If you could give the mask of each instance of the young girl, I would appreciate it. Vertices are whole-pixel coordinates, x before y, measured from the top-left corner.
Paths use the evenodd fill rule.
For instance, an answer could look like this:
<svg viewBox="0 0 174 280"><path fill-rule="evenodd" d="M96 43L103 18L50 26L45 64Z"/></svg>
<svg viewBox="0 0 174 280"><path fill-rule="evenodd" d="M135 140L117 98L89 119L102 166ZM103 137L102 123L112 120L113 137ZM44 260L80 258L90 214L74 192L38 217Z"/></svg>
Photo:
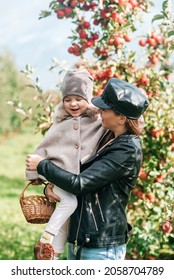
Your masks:
<svg viewBox="0 0 174 280"><path fill-rule="evenodd" d="M76 174L80 174L80 164L82 164L96 152L99 140L106 130L101 126L101 120L97 110L90 102L93 90L93 78L86 69L77 69L68 71L64 78L61 89L62 95L62 101L57 108L55 115L55 119L53 124L47 132L41 143L37 148L34 153L50 160L57 165L68 171ZM76 196L65 191L54 185L53 191L61 199L58 206L53 213L39 241L34 248L35 257L37 260L48 259L56 259L64 250L64 246L67 238L68 224L68 220L70 216L75 210L77 206L77 201ZM26 171L26 179L33 181L33 185L39 179L45 180L45 178L40 176L36 171Z"/></svg>

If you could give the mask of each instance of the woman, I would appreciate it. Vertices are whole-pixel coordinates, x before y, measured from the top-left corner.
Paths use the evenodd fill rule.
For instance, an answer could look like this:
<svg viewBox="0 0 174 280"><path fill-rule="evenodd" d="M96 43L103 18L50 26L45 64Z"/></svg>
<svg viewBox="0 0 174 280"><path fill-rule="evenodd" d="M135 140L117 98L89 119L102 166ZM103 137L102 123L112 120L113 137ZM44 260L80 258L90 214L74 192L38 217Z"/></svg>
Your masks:
<svg viewBox="0 0 174 280"><path fill-rule="evenodd" d="M131 227L127 222L126 213L126 207L129 199L130 193L136 182L142 162L142 150L140 138L141 130L139 119L149 105L148 98L136 87L126 82L115 78L111 78L105 88L101 96L96 97L92 99L92 103L100 109L103 127L110 130L114 136L102 146L100 145L98 152L81 166L81 171L79 175L68 172L58 167L48 160L36 155L29 155L26 160L27 169L31 170L35 170L49 181L58 186L64 190L76 195L78 199L78 207L72 215L70 221L68 241L68 259L99 260L109 260L124 259L126 252L126 245Z"/></svg>

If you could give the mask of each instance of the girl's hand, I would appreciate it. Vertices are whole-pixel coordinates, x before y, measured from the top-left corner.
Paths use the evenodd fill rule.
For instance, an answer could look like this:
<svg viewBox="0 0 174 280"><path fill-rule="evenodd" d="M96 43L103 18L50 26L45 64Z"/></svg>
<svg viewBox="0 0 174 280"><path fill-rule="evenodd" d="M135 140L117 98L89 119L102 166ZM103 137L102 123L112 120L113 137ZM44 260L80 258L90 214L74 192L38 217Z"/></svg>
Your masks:
<svg viewBox="0 0 174 280"><path fill-rule="evenodd" d="M26 169L30 171L34 171L37 170L37 167L41 160L45 159L40 156L36 154L29 154L26 159Z"/></svg>
<svg viewBox="0 0 174 280"><path fill-rule="evenodd" d="M43 179L42 181L39 177L39 179L31 180L31 184L37 186L38 185L42 185L43 183Z"/></svg>
<svg viewBox="0 0 174 280"><path fill-rule="evenodd" d="M47 198L50 202L58 202L56 201L60 202L60 198L53 192L53 189L54 185L50 183L49 182L45 188L45 191L44 192Z"/></svg>

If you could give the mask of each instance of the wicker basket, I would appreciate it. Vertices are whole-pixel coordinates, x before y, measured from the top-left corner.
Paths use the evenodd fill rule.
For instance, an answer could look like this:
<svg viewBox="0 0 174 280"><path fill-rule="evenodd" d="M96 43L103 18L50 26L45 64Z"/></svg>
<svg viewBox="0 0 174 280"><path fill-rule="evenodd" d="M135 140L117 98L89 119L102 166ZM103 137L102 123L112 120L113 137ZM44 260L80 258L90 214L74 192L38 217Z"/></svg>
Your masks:
<svg viewBox="0 0 174 280"><path fill-rule="evenodd" d="M37 224L43 224L48 222L56 206L56 202L50 202L45 196L35 195L25 196L24 198L24 193L31 183L30 181L24 188L20 196L20 203L22 211L28 223Z"/></svg>

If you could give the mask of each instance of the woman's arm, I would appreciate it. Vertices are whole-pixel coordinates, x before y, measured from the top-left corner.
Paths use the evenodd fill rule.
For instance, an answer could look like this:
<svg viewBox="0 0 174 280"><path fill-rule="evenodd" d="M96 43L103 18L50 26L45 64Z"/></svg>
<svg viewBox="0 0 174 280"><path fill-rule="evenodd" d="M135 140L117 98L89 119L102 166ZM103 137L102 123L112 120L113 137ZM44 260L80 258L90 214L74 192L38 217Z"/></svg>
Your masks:
<svg viewBox="0 0 174 280"><path fill-rule="evenodd" d="M38 165L37 168L38 173L42 175L50 182L58 186L64 190L74 194L79 195L90 192L94 192L101 188L109 185L116 180L120 178L128 175L134 172L135 162L135 156L133 156L133 149L129 148L129 153L126 147L122 148L121 147L112 149L102 157L95 162L89 167L78 175L66 171L57 166L53 163L48 160L41 160Z"/></svg>

